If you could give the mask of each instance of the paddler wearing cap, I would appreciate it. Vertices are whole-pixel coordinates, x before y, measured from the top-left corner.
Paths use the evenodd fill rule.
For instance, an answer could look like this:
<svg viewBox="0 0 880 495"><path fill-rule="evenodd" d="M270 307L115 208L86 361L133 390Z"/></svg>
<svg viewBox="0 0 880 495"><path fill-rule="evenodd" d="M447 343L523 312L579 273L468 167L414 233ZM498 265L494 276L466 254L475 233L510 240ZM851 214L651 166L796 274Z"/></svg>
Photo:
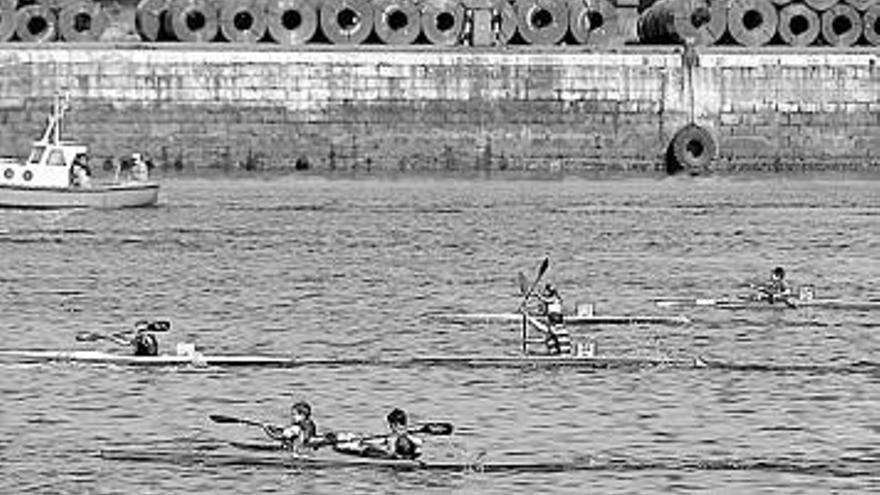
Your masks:
<svg viewBox="0 0 880 495"><path fill-rule="evenodd" d="M290 421L288 425L282 428L272 427L264 427L264 432L270 437L281 442L285 448L290 450L299 451L310 446L311 442L316 438L317 430L315 422L311 419L312 409L308 402L302 401L298 401L291 406L290 411Z"/></svg>

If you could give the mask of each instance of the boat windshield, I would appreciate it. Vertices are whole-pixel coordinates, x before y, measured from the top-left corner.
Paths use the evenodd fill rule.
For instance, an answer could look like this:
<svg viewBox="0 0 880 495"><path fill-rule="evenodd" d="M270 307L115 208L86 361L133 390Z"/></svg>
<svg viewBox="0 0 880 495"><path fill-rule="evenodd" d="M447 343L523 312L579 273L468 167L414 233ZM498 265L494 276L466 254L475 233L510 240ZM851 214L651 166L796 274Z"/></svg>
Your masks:
<svg viewBox="0 0 880 495"><path fill-rule="evenodd" d="M46 149L46 146L33 146L28 162L30 164L39 164L41 160Z"/></svg>

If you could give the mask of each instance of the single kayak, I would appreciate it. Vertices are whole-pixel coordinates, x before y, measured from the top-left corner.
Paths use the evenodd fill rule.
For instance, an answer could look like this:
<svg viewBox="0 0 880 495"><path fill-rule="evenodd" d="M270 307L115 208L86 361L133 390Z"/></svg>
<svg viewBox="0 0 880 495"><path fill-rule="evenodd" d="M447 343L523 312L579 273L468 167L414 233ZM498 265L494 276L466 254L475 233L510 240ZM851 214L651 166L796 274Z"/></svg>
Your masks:
<svg viewBox="0 0 880 495"><path fill-rule="evenodd" d="M572 314L563 316L563 323L569 325L668 325L673 326L689 324L691 320L685 316L647 315L616 316L612 315L584 315ZM429 315L433 319L453 323L521 323L523 318L522 313L461 313L439 314ZM529 315L537 318L541 316Z"/></svg>
<svg viewBox="0 0 880 495"><path fill-rule="evenodd" d="M205 367L278 367L282 368L363 366L396 367L431 367L435 366L458 367L562 367L607 368L654 366L698 367L702 364L699 358L683 358L627 356L530 355L492 356L431 356L388 358L351 357L335 358L297 358L285 356L251 355L209 355L197 353L189 355L177 355L139 356L109 353L100 351L0 350L0 361L29 363L48 362L129 366L178 367L182 366Z"/></svg>
<svg viewBox="0 0 880 495"><path fill-rule="evenodd" d="M880 301L876 300L861 301L837 299L799 299L795 298L789 299L789 304L783 301L779 301L772 304L766 301L759 301L736 298L672 298L657 298L653 301L658 307L669 308L693 308L702 307L732 310L779 310L808 308L842 310L880 310Z"/></svg>

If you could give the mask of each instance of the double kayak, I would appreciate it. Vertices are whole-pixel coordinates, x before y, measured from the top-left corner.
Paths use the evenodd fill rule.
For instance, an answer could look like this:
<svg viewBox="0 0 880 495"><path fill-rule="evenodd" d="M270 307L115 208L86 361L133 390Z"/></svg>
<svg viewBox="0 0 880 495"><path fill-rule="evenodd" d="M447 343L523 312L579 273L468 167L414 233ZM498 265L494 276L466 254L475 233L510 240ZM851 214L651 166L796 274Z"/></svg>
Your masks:
<svg viewBox="0 0 880 495"><path fill-rule="evenodd" d="M101 458L112 461L158 463L168 463L187 466L222 467L271 467L287 469L374 469L398 471L495 472L553 472L583 469L588 464L571 461L501 462L483 462L462 460L412 460L363 457L336 453L332 451L303 455L296 455L287 451L269 450L262 452L213 452L162 450L105 449L100 451Z"/></svg>
<svg viewBox="0 0 880 495"><path fill-rule="evenodd" d="M751 471L789 473L808 475L833 475L852 479L876 475L876 466L874 460L850 459L819 459L796 457L758 458L698 458L690 457L651 459L581 456L565 458L541 456L529 459L505 460L485 460L483 456L476 456L472 459L448 459L402 460L369 458L341 454L331 451L321 451L304 455L295 455L289 452L270 448L263 452L241 449L231 452L221 452L219 448L203 450L191 449L183 451L167 448L115 448L101 450L99 456L105 460L115 462L166 464L201 467L263 468L303 470L368 470L470 473L550 473L580 471L608 471L615 472L638 471Z"/></svg>

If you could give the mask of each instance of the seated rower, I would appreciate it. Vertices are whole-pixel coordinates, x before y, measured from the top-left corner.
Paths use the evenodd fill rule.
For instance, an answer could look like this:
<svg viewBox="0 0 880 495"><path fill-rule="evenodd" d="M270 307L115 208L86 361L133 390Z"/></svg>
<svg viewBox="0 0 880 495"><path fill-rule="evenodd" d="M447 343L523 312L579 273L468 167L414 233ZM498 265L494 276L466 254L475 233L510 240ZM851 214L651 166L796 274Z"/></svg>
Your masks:
<svg viewBox="0 0 880 495"><path fill-rule="evenodd" d="M781 267L775 267L771 272L770 280L765 284L760 285L753 287L758 291L757 300L766 301L771 304L781 301L787 301L792 295L791 288L785 280L785 270Z"/></svg>
<svg viewBox="0 0 880 495"><path fill-rule="evenodd" d="M388 414L386 418L390 433L377 438L351 439L343 443L337 443L335 447L336 452L373 458L414 460L421 456L421 448L422 440L407 431L407 415L403 410L396 408Z"/></svg>
<svg viewBox="0 0 880 495"><path fill-rule="evenodd" d="M311 407L306 401L299 401L292 405L290 411L290 422L288 426L282 428L272 425L264 426L264 432L271 438L280 441L286 449L294 451L300 451L306 448L311 448L313 441L316 437L317 428L314 422L311 418Z"/></svg>

